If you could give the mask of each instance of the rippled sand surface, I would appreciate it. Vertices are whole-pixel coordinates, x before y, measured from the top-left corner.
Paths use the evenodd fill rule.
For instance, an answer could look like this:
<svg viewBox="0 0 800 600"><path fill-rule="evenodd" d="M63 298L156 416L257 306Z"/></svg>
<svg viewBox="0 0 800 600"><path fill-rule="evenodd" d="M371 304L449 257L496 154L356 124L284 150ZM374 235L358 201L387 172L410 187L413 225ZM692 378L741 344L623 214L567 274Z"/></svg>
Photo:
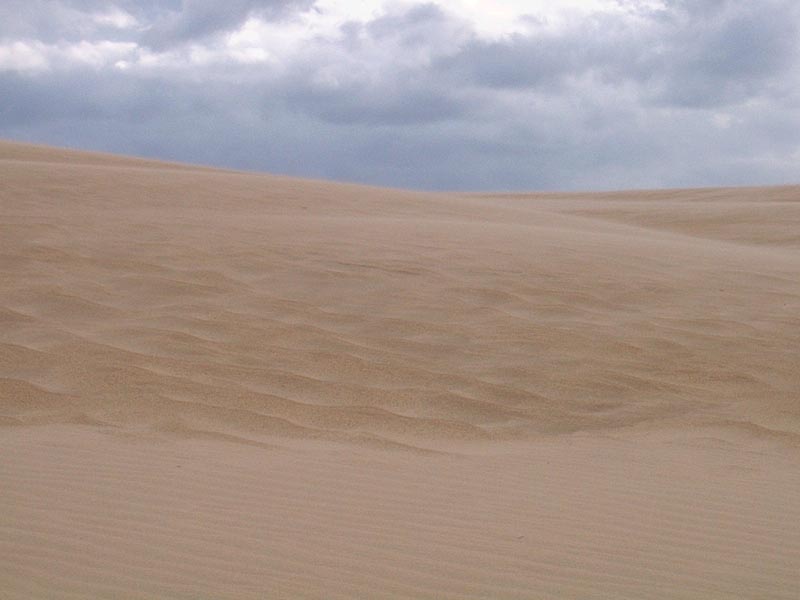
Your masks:
<svg viewBox="0 0 800 600"><path fill-rule="evenodd" d="M797 598L800 583L800 187L568 194L428 194L233 172L0 142L0 596L9 598L386 597L455 598Z"/></svg>

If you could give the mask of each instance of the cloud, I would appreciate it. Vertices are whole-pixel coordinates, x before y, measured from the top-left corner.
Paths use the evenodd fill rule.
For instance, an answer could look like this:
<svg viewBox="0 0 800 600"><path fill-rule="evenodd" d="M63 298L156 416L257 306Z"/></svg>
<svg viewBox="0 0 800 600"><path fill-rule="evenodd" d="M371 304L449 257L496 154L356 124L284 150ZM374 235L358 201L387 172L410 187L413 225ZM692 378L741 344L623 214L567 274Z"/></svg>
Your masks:
<svg viewBox="0 0 800 600"><path fill-rule="evenodd" d="M510 28L505 36L435 2L393 4L343 17L327 1L295 0L166 1L8 0L0 6L0 136L290 174L432 189L570 189L799 181L797 132L800 121L798 30L800 16L793 2L738 3L721 0L609 3L605 8L556 19L537 14L502 15Z"/></svg>
<svg viewBox="0 0 800 600"><path fill-rule="evenodd" d="M94 41L99 39L116 41L129 38L140 22L146 23L156 18L163 6L169 6L173 3L150 0L121 0L117 2L98 0L4 0L0 5L0 41L34 41L46 44L65 42Z"/></svg>
<svg viewBox="0 0 800 600"><path fill-rule="evenodd" d="M600 84L622 85L628 83L641 86L643 98L671 105L701 107L741 102L763 93L768 86L797 64L798 11L791 2L774 3L773 10L766 10L761 3L733 4L722 2L675 3L671 12L661 8L639 13L640 19L619 19L616 15L597 14L557 31L546 29L497 41L473 40L457 53L443 59L438 66L443 73L453 73L465 82L487 87L537 89L543 92L562 92L569 82L592 74Z"/></svg>
<svg viewBox="0 0 800 600"><path fill-rule="evenodd" d="M740 102L767 93L797 66L797 45L800 21L800 13L795 3L784 2L747 3L737 4L714 2L708 4L698 16L698 6L687 12L683 19L673 18L668 25L665 48L649 58L648 63L658 87L659 98L667 103L696 107L722 105Z"/></svg>
<svg viewBox="0 0 800 600"><path fill-rule="evenodd" d="M151 48L158 50L189 42L202 40L216 34L227 32L239 28L250 16L265 20L278 20L298 11L307 10L313 4L313 0L227 0L223 3L216 0L184 0L178 10L169 10L149 26L142 37L142 43Z"/></svg>

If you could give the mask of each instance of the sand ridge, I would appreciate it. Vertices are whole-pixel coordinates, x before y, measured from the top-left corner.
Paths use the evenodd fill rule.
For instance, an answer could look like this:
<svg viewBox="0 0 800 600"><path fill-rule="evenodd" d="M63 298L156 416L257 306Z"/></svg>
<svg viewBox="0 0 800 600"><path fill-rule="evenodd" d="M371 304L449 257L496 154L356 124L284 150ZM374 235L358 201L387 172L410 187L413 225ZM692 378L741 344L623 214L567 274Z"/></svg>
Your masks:
<svg viewBox="0 0 800 600"><path fill-rule="evenodd" d="M800 586L795 502L800 442L800 368L800 187L571 194L433 194L219 170L0 141L0 442L4 449L1 476L15 491L1 495L0 545L19 558L0 571L0 583L15 595L149 597L255 597L270 590L277 596L548 597L714 597L748 589L749 597L790 597ZM184 456L198 477L127 496L126 483L159 476L159 462ZM189 493L218 495L191 515L162 514L163 536L147 512L147 502L178 507ZM284 523L265 505L255 517L257 495L266 493L264 476L287 485L274 501L298 510ZM126 570L126 560L161 545L175 548L158 562ZM516 523L538 546L486 542ZM30 502L64 483L63 470L75 484L63 490L63 510ZM283 542L268 547L245 535L249 518L266 532L282 530ZM237 558L213 566L224 587L198 576L222 547ZM351 527L326 524L326 497ZM112 495L95 518L86 512L101 489ZM406 487L415 490L391 516L382 512ZM363 499L343 502L344 489L323 483L326 473ZM385 550L410 524L418 528L393 550ZM92 538L82 555L70 538L79 534ZM125 545L125 532L145 527L137 544ZM472 575L447 558L456 547ZM713 558L706 574L697 563L705 552ZM179 550L183 534L191 536L191 553ZM469 529L481 513L488 529ZM147 576L156 583L135 592ZM59 563L58 577L44 566Z"/></svg>

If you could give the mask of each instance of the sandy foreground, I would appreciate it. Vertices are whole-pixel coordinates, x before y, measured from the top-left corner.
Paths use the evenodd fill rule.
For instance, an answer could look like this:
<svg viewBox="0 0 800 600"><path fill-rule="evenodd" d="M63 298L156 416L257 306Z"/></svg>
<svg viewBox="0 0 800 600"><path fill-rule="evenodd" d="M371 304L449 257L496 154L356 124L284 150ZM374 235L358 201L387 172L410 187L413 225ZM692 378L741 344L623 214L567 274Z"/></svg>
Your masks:
<svg viewBox="0 0 800 600"><path fill-rule="evenodd" d="M483 195L429 194L231 172L0 141L0 598L800 598L800 187L577 194Z"/></svg>

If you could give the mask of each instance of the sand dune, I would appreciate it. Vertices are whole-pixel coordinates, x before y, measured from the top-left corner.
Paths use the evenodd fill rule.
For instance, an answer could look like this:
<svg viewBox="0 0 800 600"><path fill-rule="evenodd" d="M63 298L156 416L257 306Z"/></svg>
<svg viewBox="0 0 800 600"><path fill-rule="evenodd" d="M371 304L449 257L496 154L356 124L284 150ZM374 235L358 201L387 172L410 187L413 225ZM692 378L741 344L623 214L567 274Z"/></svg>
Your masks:
<svg viewBox="0 0 800 600"><path fill-rule="evenodd" d="M583 194L428 194L226 171L4 142L0 144L0 476L0 588L7 597L222 597L797 598L800 580L800 187L721 189Z"/></svg>

